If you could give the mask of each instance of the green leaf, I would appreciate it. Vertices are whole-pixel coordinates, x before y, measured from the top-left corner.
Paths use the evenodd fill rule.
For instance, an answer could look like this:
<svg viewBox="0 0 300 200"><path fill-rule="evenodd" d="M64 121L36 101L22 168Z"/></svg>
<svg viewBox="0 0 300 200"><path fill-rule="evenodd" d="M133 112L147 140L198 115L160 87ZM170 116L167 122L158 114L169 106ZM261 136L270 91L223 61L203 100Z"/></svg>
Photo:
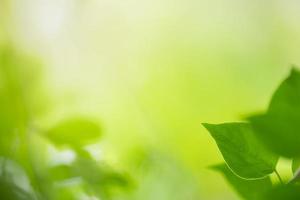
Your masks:
<svg viewBox="0 0 300 200"><path fill-rule="evenodd" d="M272 150L276 153L286 157L296 157L300 155L300 147L299 149L300 139L299 135L300 127L300 74L297 70L293 69L290 75L279 87L274 94L266 114L255 116L250 118L251 123L252 122L254 129L257 134L258 138Z"/></svg>
<svg viewBox="0 0 300 200"><path fill-rule="evenodd" d="M300 199L300 189L299 185L295 185L289 184L287 185L280 185L275 187L266 194L263 199L266 200L296 200Z"/></svg>
<svg viewBox="0 0 300 200"><path fill-rule="evenodd" d="M252 178L261 178L267 175L272 173L275 169L278 160L278 156L271 153L257 140L254 134L250 124L246 123L226 123L224 124L215 125L209 124L203 124L210 133L215 140L224 159L233 172L237 174L238 176L249 179Z"/></svg>
<svg viewBox="0 0 300 200"><path fill-rule="evenodd" d="M243 199L248 200L256 200L261 199L261 197L272 188L272 184L270 179L271 178L267 177L261 179L251 180L242 179L237 176L230 170L226 164L222 164L211 167L211 168L220 172L224 175L226 179L229 183Z"/></svg>
<svg viewBox="0 0 300 200"><path fill-rule="evenodd" d="M62 122L58 124L47 132L47 136L54 144L58 146L69 145L77 148L78 147L84 146L95 142L100 138L101 134L101 130L98 124L92 121L82 118L73 118Z"/></svg>

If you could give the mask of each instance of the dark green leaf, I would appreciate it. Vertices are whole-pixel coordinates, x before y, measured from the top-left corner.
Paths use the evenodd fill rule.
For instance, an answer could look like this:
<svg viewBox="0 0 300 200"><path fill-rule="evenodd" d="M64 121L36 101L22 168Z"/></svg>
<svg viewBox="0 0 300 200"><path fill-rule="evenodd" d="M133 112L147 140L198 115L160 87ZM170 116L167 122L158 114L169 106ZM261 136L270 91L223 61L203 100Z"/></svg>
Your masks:
<svg viewBox="0 0 300 200"><path fill-rule="evenodd" d="M300 155L300 147L299 149L300 139L299 131L300 129L300 73L294 69L293 69L290 75L279 87L274 94L267 112L266 114L252 117L250 119L253 125L254 129L257 134L258 138L272 150L277 153L286 157L296 157Z"/></svg>
<svg viewBox="0 0 300 200"><path fill-rule="evenodd" d="M256 138L251 127L249 123L228 123L224 124L217 125L207 124L203 124L210 133L215 140L222 154L224 159L231 169L238 175L244 178L260 178L265 176L273 172L277 163L278 157L268 151Z"/></svg>
<svg viewBox="0 0 300 200"><path fill-rule="evenodd" d="M98 124L92 121L82 118L73 118L62 122L58 124L47 132L47 137L55 144L59 146L65 145L69 145L77 148L97 141L97 139L99 139L101 135L101 130Z"/></svg>
<svg viewBox="0 0 300 200"><path fill-rule="evenodd" d="M271 190L265 195L263 199L266 200L299 200L300 198L300 187L297 185L287 184L289 185L281 185L277 186Z"/></svg>
<svg viewBox="0 0 300 200"><path fill-rule="evenodd" d="M265 193L271 189L272 188L272 184L269 177L266 177L262 179L250 180L242 179L238 177L230 170L226 164L222 164L220 165L216 165L211 168L221 172L229 183L236 191L241 197L247 200L256 200L261 199L261 197L265 195Z"/></svg>

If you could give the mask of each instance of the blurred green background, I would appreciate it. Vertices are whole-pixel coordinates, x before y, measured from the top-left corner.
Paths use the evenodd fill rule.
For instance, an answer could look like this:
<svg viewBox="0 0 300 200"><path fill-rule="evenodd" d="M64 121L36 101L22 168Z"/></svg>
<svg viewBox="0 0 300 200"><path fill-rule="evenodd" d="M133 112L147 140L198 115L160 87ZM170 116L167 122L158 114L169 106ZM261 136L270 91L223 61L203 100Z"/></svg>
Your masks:
<svg viewBox="0 0 300 200"><path fill-rule="evenodd" d="M234 0L187 1L171 0L129 0L125 1L117 0L0 0L0 29L1 67L0 86L8 93L1 93L3 101L1 109L8 113L18 113L16 118L28 117L30 126L41 131L71 116L87 116L101 125L103 135L100 141L88 146L88 150L96 161L103 161L116 170L128 174L134 183L131 189L114 192L110 199L151 200L238 199L237 195L218 173L208 170L208 166L219 163L223 160L212 139L201 125L202 122L217 123L241 120L249 114L266 109L268 100L281 79L286 76L291 66L300 64L300 11L300 3L295 0L268 0L264 1ZM75 152L69 150L60 150L34 134L29 138L34 156L34 169L42 171L52 162L69 162ZM26 98L26 113L31 113L29 118L18 105L20 99L18 89ZM13 83L17 82L21 87L12 85L6 89L3 83L6 79ZM97 199L84 193L77 199ZM2 124L9 123L8 117L4 114ZM26 158L21 156L19 160L27 162Z"/></svg>

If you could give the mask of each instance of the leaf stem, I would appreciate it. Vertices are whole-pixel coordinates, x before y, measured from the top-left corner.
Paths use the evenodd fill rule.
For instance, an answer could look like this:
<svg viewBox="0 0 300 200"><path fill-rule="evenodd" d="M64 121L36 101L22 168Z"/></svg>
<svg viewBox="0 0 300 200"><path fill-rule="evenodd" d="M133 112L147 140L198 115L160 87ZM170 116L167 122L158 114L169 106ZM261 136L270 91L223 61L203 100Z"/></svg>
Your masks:
<svg viewBox="0 0 300 200"><path fill-rule="evenodd" d="M284 185L284 183L280 175L276 169L274 171L278 178L280 183L283 185Z"/></svg>

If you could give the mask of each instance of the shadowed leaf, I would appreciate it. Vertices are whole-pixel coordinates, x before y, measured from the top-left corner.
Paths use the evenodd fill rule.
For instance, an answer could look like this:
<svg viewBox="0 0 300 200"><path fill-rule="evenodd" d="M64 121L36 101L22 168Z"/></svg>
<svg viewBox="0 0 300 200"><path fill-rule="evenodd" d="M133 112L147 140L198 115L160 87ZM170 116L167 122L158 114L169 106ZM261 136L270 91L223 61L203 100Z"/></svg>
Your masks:
<svg viewBox="0 0 300 200"><path fill-rule="evenodd" d="M226 164L221 164L212 167L210 168L220 172L224 175L226 179L229 183L243 199L248 200L255 200L262 199L262 196L264 196L266 192L270 190L272 188L272 184L270 178L268 177L262 178L264 179L250 180L242 179L234 174L228 167Z"/></svg>
<svg viewBox="0 0 300 200"><path fill-rule="evenodd" d="M55 144L59 146L68 145L75 147L79 147L87 145L92 143L96 141L100 138L101 134L101 130L98 124L92 121L82 118L73 118L62 122L58 124L47 132L47 137Z"/></svg>
<svg viewBox="0 0 300 200"><path fill-rule="evenodd" d="M281 185L277 186L271 190L264 196L263 200L296 200L300 199L300 189L299 185L293 185L289 184L287 185Z"/></svg>

